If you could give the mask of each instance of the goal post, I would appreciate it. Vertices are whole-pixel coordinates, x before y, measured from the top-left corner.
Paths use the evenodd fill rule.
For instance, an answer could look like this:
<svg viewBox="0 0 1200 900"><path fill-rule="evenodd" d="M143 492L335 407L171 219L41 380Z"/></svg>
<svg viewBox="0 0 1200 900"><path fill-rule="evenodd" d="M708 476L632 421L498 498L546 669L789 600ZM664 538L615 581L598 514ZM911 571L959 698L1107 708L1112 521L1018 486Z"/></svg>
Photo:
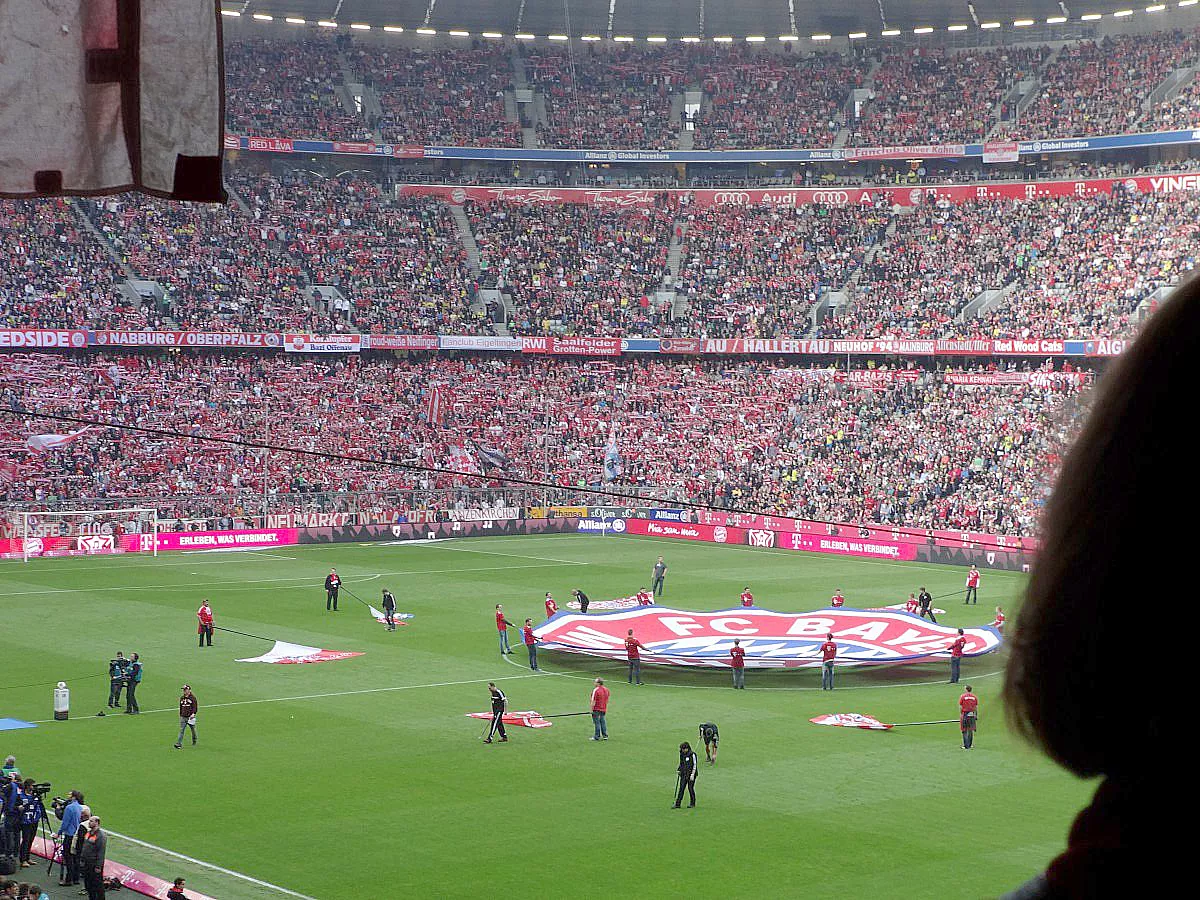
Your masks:
<svg viewBox="0 0 1200 900"><path fill-rule="evenodd" d="M31 557L48 557L147 552L156 557L158 550L159 519L156 509L137 507L113 507L115 508L60 511L19 511L18 516L18 534L20 538L20 556L27 563Z"/></svg>

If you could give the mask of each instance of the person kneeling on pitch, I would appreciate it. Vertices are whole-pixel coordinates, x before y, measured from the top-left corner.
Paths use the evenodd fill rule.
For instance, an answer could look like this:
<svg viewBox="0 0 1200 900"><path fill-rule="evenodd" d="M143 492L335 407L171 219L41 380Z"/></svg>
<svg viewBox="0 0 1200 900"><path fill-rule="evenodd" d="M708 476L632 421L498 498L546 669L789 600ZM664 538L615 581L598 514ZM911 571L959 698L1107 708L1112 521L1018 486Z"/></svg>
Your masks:
<svg viewBox="0 0 1200 900"><path fill-rule="evenodd" d="M706 751L706 759L710 766L715 763L717 756L719 740L718 726L714 723L703 723L699 725L700 735Z"/></svg>
<svg viewBox="0 0 1200 900"><path fill-rule="evenodd" d="M695 787L695 782L698 772L698 759L688 742L682 742L679 747L678 788L673 808L680 808L685 788L690 795L689 809L696 806Z"/></svg>

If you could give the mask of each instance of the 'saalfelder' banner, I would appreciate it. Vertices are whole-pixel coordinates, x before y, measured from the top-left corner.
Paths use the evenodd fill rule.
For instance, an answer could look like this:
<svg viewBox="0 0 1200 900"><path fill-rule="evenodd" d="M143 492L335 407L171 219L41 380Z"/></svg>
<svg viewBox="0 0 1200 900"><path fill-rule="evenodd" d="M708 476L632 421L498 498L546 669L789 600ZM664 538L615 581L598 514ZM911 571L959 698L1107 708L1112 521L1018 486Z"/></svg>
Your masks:
<svg viewBox="0 0 1200 900"><path fill-rule="evenodd" d="M806 668L822 665L821 646L830 632L838 646L837 665L854 666L916 662L950 656L949 648L958 636L956 628L934 624L908 613L885 610L824 609L806 613L787 613L741 608L711 612L696 612L653 606L594 615L561 611L533 630L542 648L620 660L626 659L625 640L629 628L647 649L641 656L646 663L728 668L734 639L740 640L747 668ZM964 628L964 656L977 657L997 650L1003 641L1000 633L990 626Z"/></svg>

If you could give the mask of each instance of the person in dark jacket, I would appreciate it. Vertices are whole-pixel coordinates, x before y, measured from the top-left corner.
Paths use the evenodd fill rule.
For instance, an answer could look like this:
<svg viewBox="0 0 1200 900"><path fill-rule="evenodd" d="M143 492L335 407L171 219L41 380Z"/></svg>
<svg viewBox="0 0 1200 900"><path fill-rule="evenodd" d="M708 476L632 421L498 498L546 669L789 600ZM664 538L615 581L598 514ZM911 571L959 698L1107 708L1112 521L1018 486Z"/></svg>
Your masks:
<svg viewBox="0 0 1200 900"><path fill-rule="evenodd" d="M327 611L338 611L338 598L341 582L340 578L337 574L335 569L331 569L330 573L326 578L324 584L327 595Z"/></svg>
<svg viewBox="0 0 1200 900"><path fill-rule="evenodd" d="M580 589L575 589L572 593L579 604L581 612L585 614L587 613L590 601L587 595Z"/></svg>
<svg viewBox="0 0 1200 900"><path fill-rule="evenodd" d="M127 669L126 690L126 714L137 714L141 712L136 699L136 691L142 680L143 667L138 653L134 652L131 656Z"/></svg>
<svg viewBox="0 0 1200 900"><path fill-rule="evenodd" d="M90 816L87 825L87 831L83 839L80 854L80 868L84 878L88 900L104 900L105 894L103 879L103 869L106 855L107 835L100 829L100 820L98 816Z"/></svg>
<svg viewBox="0 0 1200 900"><path fill-rule="evenodd" d="M688 807L692 808L696 806L695 783L698 772L698 758L688 742L682 742L679 747L678 786L677 794L673 808L680 808L685 788L688 792L690 799Z"/></svg>

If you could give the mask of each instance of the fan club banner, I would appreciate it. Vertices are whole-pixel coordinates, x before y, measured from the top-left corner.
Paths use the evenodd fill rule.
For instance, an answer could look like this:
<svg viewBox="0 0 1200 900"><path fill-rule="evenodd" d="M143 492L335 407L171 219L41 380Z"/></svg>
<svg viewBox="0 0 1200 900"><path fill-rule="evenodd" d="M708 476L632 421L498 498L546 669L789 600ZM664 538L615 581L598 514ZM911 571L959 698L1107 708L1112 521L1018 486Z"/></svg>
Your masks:
<svg viewBox="0 0 1200 900"><path fill-rule="evenodd" d="M624 642L629 628L646 648L641 660L655 664L728 668L734 639L739 639L744 650L747 668L810 668L822 665L820 647L830 632L838 646L838 666L857 666L916 662L949 657L949 646L959 637L955 628L934 624L911 614L881 610L825 609L801 614L742 608L710 612L694 612L653 606L624 611L585 615L561 611L533 630L542 648L618 660L627 658ZM1003 641L1000 633L991 626L964 628L965 657L977 657L997 650Z"/></svg>

